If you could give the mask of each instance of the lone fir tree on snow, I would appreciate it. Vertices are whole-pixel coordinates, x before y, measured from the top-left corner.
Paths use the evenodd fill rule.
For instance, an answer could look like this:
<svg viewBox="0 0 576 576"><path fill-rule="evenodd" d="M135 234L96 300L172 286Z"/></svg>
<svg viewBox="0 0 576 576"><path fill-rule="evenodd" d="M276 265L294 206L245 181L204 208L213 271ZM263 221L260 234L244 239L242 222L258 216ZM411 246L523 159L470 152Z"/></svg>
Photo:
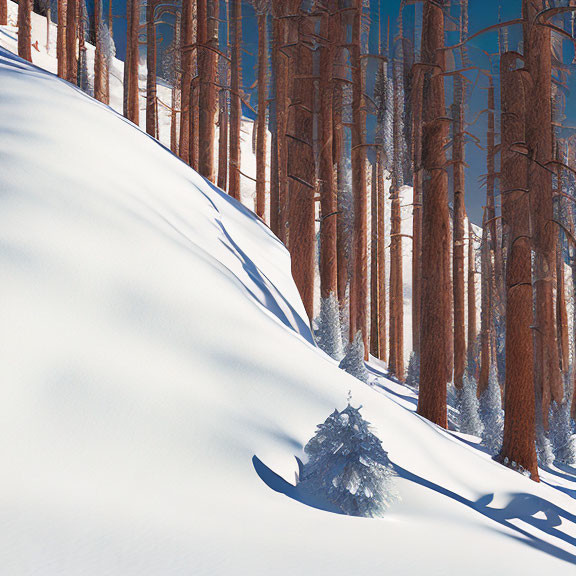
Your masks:
<svg viewBox="0 0 576 576"><path fill-rule="evenodd" d="M393 484L394 474L390 460L379 439L370 431L369 424L360 414L361 407L355 408L349 404L341 413L337 409L319 426L315 435L304 448L309 459L303 468L300 480L300 486L302 490L329 503L344 514L356 516L373 517L381 516L397 497Z"/></svg>

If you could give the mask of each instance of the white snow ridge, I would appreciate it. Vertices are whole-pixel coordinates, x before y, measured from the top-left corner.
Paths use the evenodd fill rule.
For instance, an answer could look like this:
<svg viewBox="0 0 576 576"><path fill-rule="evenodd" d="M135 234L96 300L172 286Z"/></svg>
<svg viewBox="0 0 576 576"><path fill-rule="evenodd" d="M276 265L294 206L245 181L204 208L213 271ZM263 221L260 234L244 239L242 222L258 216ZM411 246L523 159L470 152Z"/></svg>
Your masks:
<svg viewBox="0 0 576 576"><path fill-rule="evenodd" d="M415 393L381 377L369 387L347 374L315 346L290 270L289 254L264 224L119 115L59 79L0 49L0 391L0 573L4 576L365 576L373 574L447 576L575 574L576 524L574 468L543 470L540 485L492 461L473 437L441 430L414 414ZM380 518L362 518L332 513L290 497L306 444L334 409L344 410L349 389L393 464L399 497Z"/></svg>

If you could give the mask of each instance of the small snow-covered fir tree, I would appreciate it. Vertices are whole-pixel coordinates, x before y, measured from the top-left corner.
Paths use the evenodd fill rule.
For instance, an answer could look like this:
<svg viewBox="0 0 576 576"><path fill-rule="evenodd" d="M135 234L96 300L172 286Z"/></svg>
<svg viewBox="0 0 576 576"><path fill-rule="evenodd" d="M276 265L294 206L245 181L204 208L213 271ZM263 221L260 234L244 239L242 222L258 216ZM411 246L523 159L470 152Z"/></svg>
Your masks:
<svg viewBox="0 0 576 576"><path fill-rule="evenodd" d="M498 454L501 450L503 438L504 420L504 412L502 408L502 402L501 391L495 367L491 365L489 373L489 379L488 386L480 398L480 416L484 429L482 437L484 445L492 455Z"/></svg>
<svg viewBox="0 0 576 576"><path fill-rule="evenodd" d="M346 354L339 364L340 368L363 382L368 383L371 379L364 360L364 356L365 350L361 332L359 331L349 345Z"/></svg>
<svg viewBox="0 0 576 576"><path fill-rule="evenodd" d="M544 468L549 467L554 461L554 450L549 436L549 432L545 430L540 417L536 424L536 447L538 466Z"/></svg>
<svg viewBox="0 0 576 576"><path fill-rule="evenodd" d="M418 354L413 351L410 356L409 362L407 370L406 381L406 385L407 385L417 390L419 389L420 367L420 358Z"/></svg>
<svg viewBox="0 0 576 576"><path fill-rule="evenodd" d="M109 27L106 23L102 23L100 27L101 40L102 44L102 51L103 51L106 63L109 69L112 69L113 61L116 55L116 49L113 37L111 36Z"/></svg>
<svg viewBox="0 0 576 576"><path fill-rule="evenodd" d="M381 516L394 500L398 498L394 485L394 472L386 451L382 447L381 441L370 431L369 424L360 414L360 408L354 408L350 404L342 411L335 410L318 428L315 435L304 448L309 460L303 467L299 485L302 491L329 503L344 514L356 516L373 517Z"/></svg>
<svg viewBox="0 0 576 576"><path fill-rule="evenodd" d="M572 465L576 464L576 436L573 428L574 424L571 415L572 393L570 384L571 382L571 373L564 374L564 398L561 404L553 403L550 412L550 428L549 437L554 456L555 461L568 465Z"/></svg>
<svg viewBox="0 0 576 576"><path fill-rule="evenodd" d="M480 416L480 404L477 395L477 384L473 376L466 371L463 380L463 387L457 391L457 405L459 412L459 426L460 432L476 436L481 436L483 432L483 425Z"/></svg>
<svg viewBox="0 0 576 576"><path fill-rule="evenodd" d="M322 298L320 305L320 314L317 320L317 329L315 332L316 339L319 347L330 356L337 360L342 359L343 353L343 348L340 324L340 309L338 300L335 294L331 293L327 298Z"/></svg>

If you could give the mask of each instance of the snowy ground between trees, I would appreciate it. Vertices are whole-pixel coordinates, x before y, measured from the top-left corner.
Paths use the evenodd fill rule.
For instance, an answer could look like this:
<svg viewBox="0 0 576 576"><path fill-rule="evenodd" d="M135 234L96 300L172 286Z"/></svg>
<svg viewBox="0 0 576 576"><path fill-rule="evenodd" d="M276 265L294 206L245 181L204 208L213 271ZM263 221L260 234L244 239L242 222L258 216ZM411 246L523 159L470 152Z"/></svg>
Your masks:
<svg viewBox="0 0 576 576"><path fill-rule="evenodd" d="M442 430L414 414L416 397L408 388L385 379L384 366L372 363L373 385L365 385L346 374L314 345L301 301L290 275L289 254L264 224L120 116L59 79L0 48L0 249L2 297L0 303L1 388L0 563L3 575L255 575L400 575L573 574L576 561L576 470L567 466L543 471L540 485L493 462L472 437ZM335 408L344 409L348 390L382 442L398 474L396 485L400 498L380 520L332 514L300 502L294 489L297 461L316 428Z"/></svg>

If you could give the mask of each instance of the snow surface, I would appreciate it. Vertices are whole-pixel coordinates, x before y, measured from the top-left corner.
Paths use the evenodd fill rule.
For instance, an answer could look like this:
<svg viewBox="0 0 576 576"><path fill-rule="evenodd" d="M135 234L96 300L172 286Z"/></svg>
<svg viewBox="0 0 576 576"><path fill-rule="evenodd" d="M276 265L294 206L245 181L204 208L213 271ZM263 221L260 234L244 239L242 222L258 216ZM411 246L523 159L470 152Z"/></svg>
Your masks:
<svg viewBox="0 0 576 576"><path fill-rule="evenodd" d="M2 575L174 576L179 575L400 575L573 574L576 561L576 470L566 466L543 471L540 485L493 462L473 438L442 430L413 413L416 399L411 391L382 377L370 387L344 373L314 345L303 307L290 274L289 255L270 230L249 211L219 191L133 125L63 81L0 49L0 331L1 433L0 526ZM348 391L383 443L398 474L397 487L402 499L380 520L330 514L298 502L293 487L303 447L334 408L344 408ZM384 368L374 361L373 374Z"/></svg>

